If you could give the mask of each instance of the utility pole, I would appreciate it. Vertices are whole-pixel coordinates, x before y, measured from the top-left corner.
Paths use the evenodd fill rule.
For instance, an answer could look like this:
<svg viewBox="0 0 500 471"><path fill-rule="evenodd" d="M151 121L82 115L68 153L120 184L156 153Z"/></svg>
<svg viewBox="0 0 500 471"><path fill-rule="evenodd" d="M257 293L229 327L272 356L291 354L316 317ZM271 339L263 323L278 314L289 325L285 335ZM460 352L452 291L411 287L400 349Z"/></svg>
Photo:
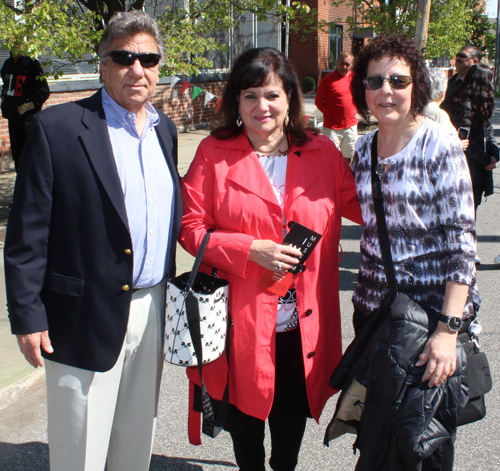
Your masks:
<svg viewBox="0 0 500 471"><path fill-rule="evenodd" d="M417 5L417 18L415 28L415 37L414 41L416 48L420 51L426 47L429 21L431 4L431 0L418 0Z"/></svg>
<svg viewBox="0 0 500 471"><path fill-rule="evenodd" d="M500 45L500 0L498 0L497 9L497 19L496 36L495 59L495 89L498 93L500 86L500 68L499 63L500 51L499 52Z"/></svg>

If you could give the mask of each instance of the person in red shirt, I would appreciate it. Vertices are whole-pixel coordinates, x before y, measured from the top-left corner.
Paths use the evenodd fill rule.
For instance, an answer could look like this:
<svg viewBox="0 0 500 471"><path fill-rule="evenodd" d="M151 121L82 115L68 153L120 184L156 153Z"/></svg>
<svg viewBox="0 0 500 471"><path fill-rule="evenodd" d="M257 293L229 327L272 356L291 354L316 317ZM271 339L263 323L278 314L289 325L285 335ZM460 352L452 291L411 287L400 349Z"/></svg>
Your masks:
<svg viewBox="0 0 500 471"><path fill-rule="evenodd" d="M315 102L316 107L323 113L324 117L323 129L322 133L330 138L341 152L348 162L350 162L355 153L355 143L357 139L357 125L358 121L356 113L356 108L353 103L350 87L352 76L351 68L353 64L354 58L353 54L346 52L341 52L337 61L336 70L328 74L320 81L316 95Z"/></svg>

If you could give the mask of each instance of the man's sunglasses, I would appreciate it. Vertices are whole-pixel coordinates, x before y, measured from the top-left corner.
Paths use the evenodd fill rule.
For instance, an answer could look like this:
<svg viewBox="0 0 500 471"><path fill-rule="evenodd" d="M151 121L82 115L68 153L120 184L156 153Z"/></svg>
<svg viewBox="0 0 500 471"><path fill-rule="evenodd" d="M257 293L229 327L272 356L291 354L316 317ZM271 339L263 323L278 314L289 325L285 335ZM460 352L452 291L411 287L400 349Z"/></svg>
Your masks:
<svg viewBox="0 0 500 471"><path fill-rule="evenodd" d="M467 60L465 59L470 59L470 56L463 52L458 52L455 57L457 58Z"/></svg>
<svg viewBox="0 0 500 471"><path fill-rule="evenodd" d="M160 54L154 53L135 53L127 51L111 51L107 53L107 56L110 56L113 62L122 66L132 66L137 58L143 68L151 68L155 66L159 63L161 57Z"/></svg>
<svg viewBox="0 0 500 471"><path fill-rule="evenodd" d="M386 78L381 76L377 76L367 77L363 82L364 86L369 90L376 90L380 89L385 81L388 81L391 88L399 90L407 88L413 80L412 77L403 75L394 75Z"/></svg>

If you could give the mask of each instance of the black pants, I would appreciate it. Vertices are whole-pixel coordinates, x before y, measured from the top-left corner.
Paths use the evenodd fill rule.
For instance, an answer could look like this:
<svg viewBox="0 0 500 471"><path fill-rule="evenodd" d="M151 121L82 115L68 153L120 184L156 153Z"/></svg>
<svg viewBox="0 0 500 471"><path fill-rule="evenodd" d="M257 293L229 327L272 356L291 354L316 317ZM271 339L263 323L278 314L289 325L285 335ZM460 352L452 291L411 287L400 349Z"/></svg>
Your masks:
<svg viewBox="0 0 500 471"><path fill-rule="evenodd" d="M300 336L300 332L298 328L292 331L276 334L275 391L273 405L268 419L270 428L272 449L269 464L274 471L291 471L295 469L307 419L310 415L307 397ZM265 451L264 447L265 421L256 418L245 414L231 404L228 419L225 429L231 434L236 461L241 471L265 471Z"/></svg>
<svg viewBox="0 0 500 471"><path fill-rule="evenodd" d="M31 118L27 119L19 120L8 120L9 135L12 157L14 161L16 172L18 168L19 163L24 146L27 139L28 135L29 126Z"/></svg>

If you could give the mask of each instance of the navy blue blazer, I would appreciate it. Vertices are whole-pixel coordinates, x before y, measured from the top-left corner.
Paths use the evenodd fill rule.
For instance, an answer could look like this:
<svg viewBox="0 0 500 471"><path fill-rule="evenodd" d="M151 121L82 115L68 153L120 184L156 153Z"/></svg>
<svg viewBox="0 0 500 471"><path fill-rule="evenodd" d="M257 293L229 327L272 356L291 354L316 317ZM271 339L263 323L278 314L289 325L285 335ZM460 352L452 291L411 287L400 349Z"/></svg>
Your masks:
<svg viewBox="0 0 500 471"><path fill-rule="evenodd" d="M132 292L133 274L133 252L122 189L113 154L99 91L88 99L47 108L32 119L30 131L17 177L12 210L9 218L4 251L8 310L13 334L26 334L48 330L54 352L43 356L57 362L93 371L109 371L117 361L126 333ZM175 202L171 235L169 255L165 261L167 275L175 270L175 246L182 217L182 205L179 179L177 171L177 132L174 123L160 111L161 122L155 128L174 182Z"/></svg>

